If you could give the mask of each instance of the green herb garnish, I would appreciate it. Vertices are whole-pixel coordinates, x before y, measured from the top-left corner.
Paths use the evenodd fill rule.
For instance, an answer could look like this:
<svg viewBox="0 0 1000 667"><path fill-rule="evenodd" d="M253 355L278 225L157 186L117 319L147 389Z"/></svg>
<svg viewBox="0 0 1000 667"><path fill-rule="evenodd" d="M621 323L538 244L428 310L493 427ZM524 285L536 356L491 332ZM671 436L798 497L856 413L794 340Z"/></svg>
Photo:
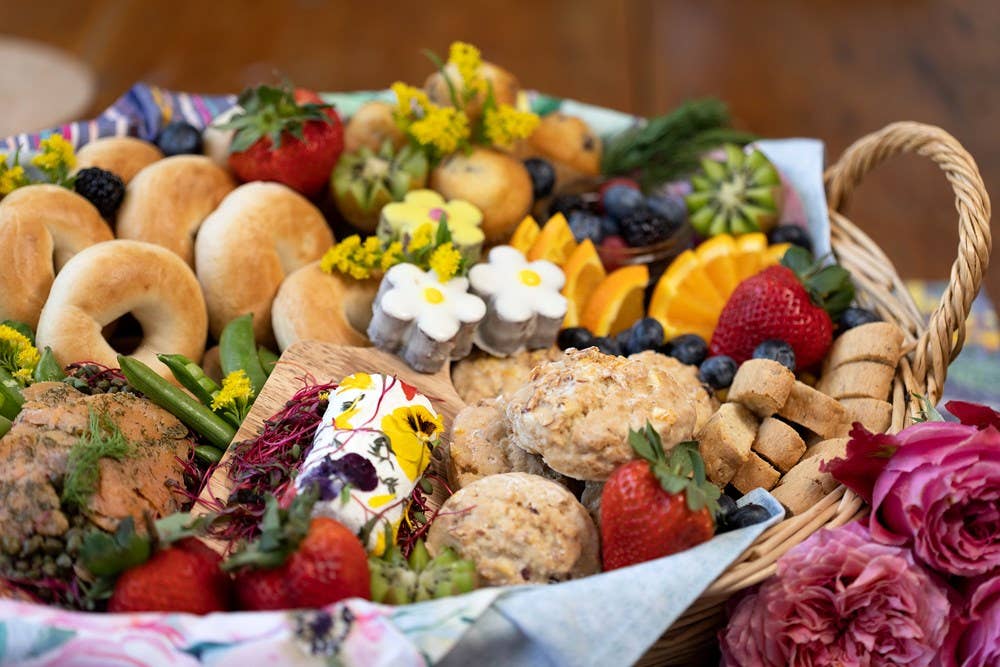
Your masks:
<svg viewBox="0 0 1000 667"><path fill-rule="evenodd" d="M133 444L129 442L120 429L106 414L100 414L92 408L89 411L89 418L87 430L69 452L66 475L63 484L62 501L69 505L83 507L96 490L100 476L99 463L102 458L112 458L119 461L134 454L135 449Z"/></svg>

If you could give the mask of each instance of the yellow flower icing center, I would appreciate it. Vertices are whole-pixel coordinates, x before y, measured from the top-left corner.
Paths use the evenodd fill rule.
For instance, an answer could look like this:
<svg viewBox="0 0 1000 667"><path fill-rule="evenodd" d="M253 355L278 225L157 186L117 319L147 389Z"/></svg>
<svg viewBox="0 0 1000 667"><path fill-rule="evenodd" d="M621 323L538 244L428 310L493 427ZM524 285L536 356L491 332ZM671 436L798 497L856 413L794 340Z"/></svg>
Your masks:
<svg viewBox="0 0 1000 667"><path fill-rule="evenodd" d="M538 273L529 269L523 269L518 273L520 282L525 285L531 287L535 287L541 284L541 278Z"/></svg>
<svg viewBox="0 0 1000 667"><path fill-rule="evenodd" d="M441 291L433 287L427 287L424 291L424 297L427 302L433 304L441 304L444 300L444 296Z"/></svg>

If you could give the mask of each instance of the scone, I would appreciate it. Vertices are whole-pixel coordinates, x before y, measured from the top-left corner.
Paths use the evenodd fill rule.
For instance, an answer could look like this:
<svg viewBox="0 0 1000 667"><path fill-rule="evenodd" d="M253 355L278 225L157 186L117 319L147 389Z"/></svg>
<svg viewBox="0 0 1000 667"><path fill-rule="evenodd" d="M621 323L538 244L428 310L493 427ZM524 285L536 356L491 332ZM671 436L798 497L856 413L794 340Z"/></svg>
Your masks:
<svg viewBox="0 0 1000 667"><path fill-rule="evenodd" d="M494 398L501 395L508 395L520 387L528 380L531 370L541 364L561 358L563 354L557 347L531 351L524 350L510 357L500 358L478 352L456 363L452 370L452 380L457 392L464 402L471 405L485 398Z"/></svg>
<svg viewBox="0 0 1000 667"><path fill-rule="evenodd" d="M448 471L449 483L455 488L462 488L486 476L511 472L525 472L560 481L563 477L550 470L537 455L528 453L511 443L503 412L503 405L496 399L483 399L476 404L467 406L456 416L453 424L448 461Z"/></svg>
<svg viewBox="0 0 1000 667"><path fill-rule="evenodd" d="M640 361L648 365L657 367L672 376L687 392L695 407L696 417L695 432L699 431L720 406L713 392L709 392L701 380L696 366L688 365L672 357L652 351L644 351L633 355L628 358Z"/></svg>
<svg viewBox="0 0 1000 667"><path fill-rule="evenodd" d="M433 557L447 547L452 547L464 558L474 560L480 581L488 586L559 582L599 572L599 545L597 531L586 510L569 491L552 481L527 473L507 473L483 478L458 491L445 502L429 531L426 546Z"/></svg>
<svg viewBox="0 0 1000 667"><path fill-rule="evenodd" d="M507 397L506 414L513 444L527 451L539 454L550 468L571 478L587 481L603 481L620 465L636 457L628 441L629 430L643 428L648 420L659 433L667 450L681 441L692 439L698 414L688 391L659 365L648 365L641 360L606 355L593 348L585 350L568 350L562 359L535 368L524 385Z"/></svg>

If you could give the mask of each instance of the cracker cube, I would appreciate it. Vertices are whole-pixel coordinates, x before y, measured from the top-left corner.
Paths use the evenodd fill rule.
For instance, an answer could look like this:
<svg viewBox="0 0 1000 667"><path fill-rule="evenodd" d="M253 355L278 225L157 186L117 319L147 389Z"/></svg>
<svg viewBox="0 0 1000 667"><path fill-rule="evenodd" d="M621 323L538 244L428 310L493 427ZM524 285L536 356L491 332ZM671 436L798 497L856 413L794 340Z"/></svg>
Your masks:
<svg viewBox="0 0 1000 667"><path fill-rule="evenodd" d="M824 438L832 438L840 434L847 419L846 409L834 399L800 382L796 381L785 404L777 413L783 417L810 430Z"/></svg>
<svg viewBox="0 0 1000 667"><path fill-rule="evenodd" d="M794 428L778 419L770 417L762 422L752 447L753 451L772 464L783 473L791 469L800 459L806 448L804 441Z"/></svg>
<svg viewBox="0 0 1000 667"><path fill-rule="evenodd" d="M769 417L779 410L785 403L795 382L795 376L790 370L778 362L768 359L752 359L745 362L739 367L728 393L727 401L740 403L762 418Z"/></svg>
<svg viewBox="0 0 1000 667"><path fill-rule="evenodd" d="M816 388L820 391L836 399L859 397L875 398L881 400L886 399L890 391L895 373L895 367L872 361L857 361L844 364L823 375Z"/></svg>
<svg viewBox="0 0 1000 667"><path fill-rule="evenodd" d="M847 330L835 340L828 353L824 370L831 370L847 363L859 361L871 361L894 367L897 365L902 350L903 333L899 326L890 322L873 322Z"/></svg>
<svg viewBox="0 0 1000 667"><path fill-rule="evenodd" d="M874 398L864 397L842 398L840 402L846 409L849 423L859 422L868 430L875 433L883 433L887 431L891 424L893 406L889 402Z"/></svg>
<svg viewBox="0 0 1000 667"><path fill-rule="evenodd" d="M756 488L772 489L779 481L782 474L769 463L752 451L749 458L737 472L730 483L741 493L745 494Z"/></svg>
<svg viewBox="0 0 1000 667"><path fill-rule="evenodd" d="M698 435L700 453L704 460L708 479L719 486L727 484L750 457L751 447L757 432L758 422L752 413L741 405L734 403L726 403L721 406L708 421Z"/></svg>

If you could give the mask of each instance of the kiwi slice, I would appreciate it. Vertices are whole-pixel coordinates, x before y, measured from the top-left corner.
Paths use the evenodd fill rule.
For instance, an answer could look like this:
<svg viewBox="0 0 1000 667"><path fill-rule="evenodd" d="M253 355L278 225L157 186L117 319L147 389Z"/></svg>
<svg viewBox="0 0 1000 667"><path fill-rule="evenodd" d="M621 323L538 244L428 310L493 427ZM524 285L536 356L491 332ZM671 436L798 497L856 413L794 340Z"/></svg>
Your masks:
<svg viewBox="0 0 1000 667"><path fill-rule="evenodd" d="M369 556L369 568L371 575L371 599L376 602L399 605L462 594L473 590L478 582L474 561L460 558L452 548L445 548L435 558L431 558L422 539L415 543L408 559L403 558L399 548L391 544L382 557Z"/></svg>
<svg viewBox="0 0 1000 667"><path fill-rule="evenodd" d="M748 154L735 144L723 145L725 157L722 161L702 159L700 172L691 178L692 191L686 198L690 223L699 234L708 237L726 233L736 235L760 231L767 232L776 224L781 210L782 184L776 168L760 150L755 149Z"/></svg>
<svg viewBox="0 0 1000 667"><path fill-rule="evenodd" d="M347 221L364 231L371 232L375 230L381 210L386 204L403 199L408 191L424 187L428 174L428 161L423 153L408 146L395 150L390 139L386 140L377 153L365 146L352 153L345 153L340 157L331 177L331 184L337 208Z"/></svg>

